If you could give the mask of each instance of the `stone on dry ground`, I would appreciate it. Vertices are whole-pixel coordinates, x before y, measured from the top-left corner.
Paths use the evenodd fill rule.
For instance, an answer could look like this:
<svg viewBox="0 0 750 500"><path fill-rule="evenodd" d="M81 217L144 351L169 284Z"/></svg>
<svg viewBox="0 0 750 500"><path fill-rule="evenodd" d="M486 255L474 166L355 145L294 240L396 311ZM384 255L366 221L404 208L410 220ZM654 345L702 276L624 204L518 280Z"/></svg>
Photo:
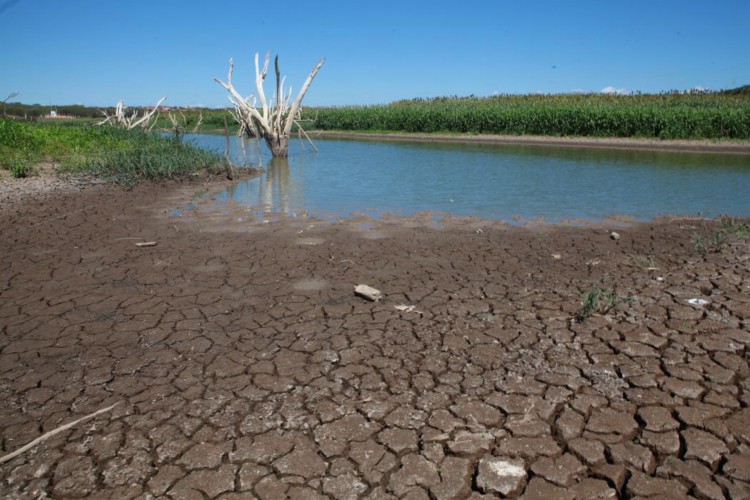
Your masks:
<svg viewBox="0 0 750 500"><path fill-rule="evenodd" d="M722 230L718 222L680 219L616 227L622 238L612 241L607 228L510 228L498 223L458 223L439 230L414 224L383 224L368 232L351 223L329 225L307 220L276 220L264 225L236 221L243 216L231 206L203 207L179 217L171 215L199 188L143 186L131 190L99 186L37 199L5 196L0 208L0 448L5 454L62 424L119 401L114 410L56 436L0 467L0 496L14 498L95 496L99 498L465 498L499 494L529 498L660 497L740 498L750 493L750 366L750 244L729 233L724 246L704 255L694 252L694 234L702 234L705 242ZM616 289L622 299L617 311L575 322L582 294L593 288ZM356 283L373 283L385 293L381 302L366 302L351 294ZM155 247L137 248L135 241L158 241Z"/></svg>

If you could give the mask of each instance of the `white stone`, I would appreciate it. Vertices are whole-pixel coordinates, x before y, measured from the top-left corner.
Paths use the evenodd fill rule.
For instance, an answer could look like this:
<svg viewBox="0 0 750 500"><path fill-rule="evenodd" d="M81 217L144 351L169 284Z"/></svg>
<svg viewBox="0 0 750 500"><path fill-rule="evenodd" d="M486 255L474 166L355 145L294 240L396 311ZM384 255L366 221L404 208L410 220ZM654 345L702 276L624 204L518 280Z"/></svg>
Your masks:
<svg viewBox="0 0 750 500"><path fill-rule="evenodd" d="M355 294L367 300L372 301L379 301L382 297L382 293L378 290L374 288L364 284L360 284L355 287Z"/></svg>
<svg viewBox="0 0 750 500"><path fill-rule="evenodd" d="M480 460L478 468L477 484L485 493L492 492L499 493L504 496L513 496L519 494L526 485L527 473L524 460L519 458L499 457L490 457Z"/></svg>

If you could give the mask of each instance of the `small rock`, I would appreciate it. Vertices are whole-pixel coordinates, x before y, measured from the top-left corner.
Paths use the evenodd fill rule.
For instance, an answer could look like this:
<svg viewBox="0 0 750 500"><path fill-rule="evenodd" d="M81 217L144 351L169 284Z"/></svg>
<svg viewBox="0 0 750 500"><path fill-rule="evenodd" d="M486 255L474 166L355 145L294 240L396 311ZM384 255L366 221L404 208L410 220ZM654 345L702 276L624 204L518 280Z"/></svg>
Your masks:
<svg viewBox="0 0 750 500"><path fill-rule="evenodd" d="M610 237L611 239L616 241L620 239L621 237L619 233L613 231L611 232L610 233Z"/></svg>
<svg viewBox="0 0 750 500"><path fill-rule="evenodd" d="M379 301L382 297L381 291L367 285L360 284L355 287L355 295L356 295L370 301Z"/></svg>
<svg viewBox="0 0 750 500"><path fill-rule="evenodd" d="M395 309L402 312L412 312L416 309L414 305L409 305L399 304L394 306Z"/></svg>
<svg viewBox="0 0 750 500"><path fill-rule="evenodd" d="M516 495L521 492L526 483L527 474L524 461L517 458L492 457L482 459L479 463L478 469L477 484L485 493L496 492L504 496Z"/></svg>
<svg viewBox="0 0 750 500"><path fill-rule="evenodd" d="M708 302L710 301L700 298L692 298L685 301L689 304L695 306L702 307L710 303Z"/></svg>

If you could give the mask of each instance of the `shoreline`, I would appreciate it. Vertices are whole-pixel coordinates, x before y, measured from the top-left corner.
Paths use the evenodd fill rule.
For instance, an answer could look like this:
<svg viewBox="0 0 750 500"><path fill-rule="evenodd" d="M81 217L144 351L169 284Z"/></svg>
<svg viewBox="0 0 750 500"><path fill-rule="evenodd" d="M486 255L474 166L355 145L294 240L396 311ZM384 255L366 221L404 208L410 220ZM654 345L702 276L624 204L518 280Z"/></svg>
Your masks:
<svg viewBox="0 0 750 500"><path fill-rule="evenodd" d="M312 138L329 139L344 139L378 141L418 142L427 143L485 144L492 145L525 145L551 147L564 147L656 151L688 153L704 153L750 155L750 141L713 141L708 139L696 140L666 140L639 138L562 137L540 136L449 134L399 133L379 133L313 130L307 132Z"/></svg>
<svg viewBox="0 0 750 500"><path fill-rule="evenodd" d="M352 228L364 226L374 233L387 227L421 228L452 231L464 228L480 233L485 229L543 231L562 229L617 230L680 222L711 221L718 222L727 217L737 221L750 222L750 218L740 215L722 214L710 217L693 214L666 213L647 219L640 219L622 214L610 214L597 219L575 218L557 220L515 217L501 219L471 215L461 216L445 212L425 211L412 214L401 214L386 212L375 215L363 212L354 212L331 220L316 213L302 213L296 216L273 212L252 222L245 207L231 205L218 207L213 196L230 185L244 179L227 180L221 176L187 179L180 181L145 182L129 188L97 179L80 179L72 177L59 177L46 173L38 176L21 179L0 176L0 215L9 213L30 203L55 203L70 196L92 196L97 192L117 191L152 190L169 193L169 197L183 200L178 206L173 206L172 210L184 210L185 205L194 204L196 208L176 218L186 220L211 218L218 231L234 232L235 220L243 221L238 225L259 228L272 226L309 225L333 228ZM202 192L205 196L195 197L196 192Z"/></svg>

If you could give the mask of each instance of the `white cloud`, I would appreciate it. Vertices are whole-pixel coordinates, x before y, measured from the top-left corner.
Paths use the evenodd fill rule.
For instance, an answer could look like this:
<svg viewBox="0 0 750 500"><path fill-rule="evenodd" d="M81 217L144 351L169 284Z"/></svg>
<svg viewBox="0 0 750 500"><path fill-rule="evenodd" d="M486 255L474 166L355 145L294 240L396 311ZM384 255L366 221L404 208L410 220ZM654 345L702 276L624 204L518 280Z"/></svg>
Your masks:
<svg viewBox="0 0 750 500"><path fill-rule="evenodd" d="M608 94L627 95L631 93L626 89L624 88L616 88L612 86L608 86L604 88L599 91L604 94Z"/></svg>

